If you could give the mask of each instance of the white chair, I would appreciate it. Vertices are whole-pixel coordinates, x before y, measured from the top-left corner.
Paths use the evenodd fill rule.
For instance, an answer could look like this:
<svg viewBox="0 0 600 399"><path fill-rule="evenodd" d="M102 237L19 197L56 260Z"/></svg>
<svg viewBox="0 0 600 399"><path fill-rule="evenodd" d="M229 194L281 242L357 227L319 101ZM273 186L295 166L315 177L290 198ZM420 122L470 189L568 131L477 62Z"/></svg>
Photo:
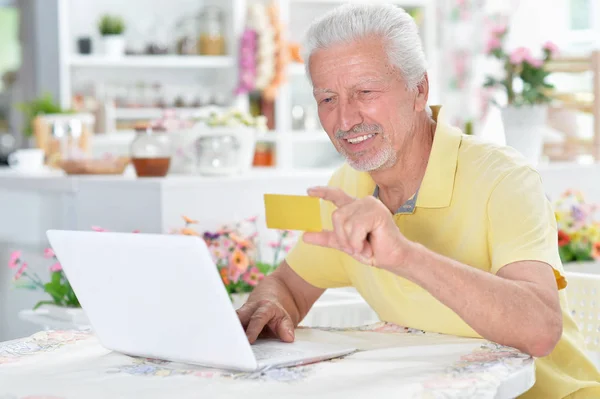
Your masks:
<svg viewBox="0 0 600 399"><path fill-rule="evenodd" d="M584 337L586 348L597 366L600 367L600 275L587 273L573 272L565 272L567 283L566 291L569 309L572 316L578 325Z"/></svg>

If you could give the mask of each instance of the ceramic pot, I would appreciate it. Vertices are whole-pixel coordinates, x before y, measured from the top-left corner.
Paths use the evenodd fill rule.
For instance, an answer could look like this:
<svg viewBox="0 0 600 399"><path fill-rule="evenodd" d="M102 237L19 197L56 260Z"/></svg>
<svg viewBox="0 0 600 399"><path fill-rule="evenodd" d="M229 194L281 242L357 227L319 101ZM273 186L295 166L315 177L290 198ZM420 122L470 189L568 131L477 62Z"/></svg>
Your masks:
<svg viewBox="0 0 600 399"><path fill-rule="evenodd" d="M525 106L519 107L509 106L502 109L501 112L504 129L506 144L520 152L527 160L534 165L538 163L542 155L544 132L546 130L547 108L545 105L535 105L533 106Z"/></svg>

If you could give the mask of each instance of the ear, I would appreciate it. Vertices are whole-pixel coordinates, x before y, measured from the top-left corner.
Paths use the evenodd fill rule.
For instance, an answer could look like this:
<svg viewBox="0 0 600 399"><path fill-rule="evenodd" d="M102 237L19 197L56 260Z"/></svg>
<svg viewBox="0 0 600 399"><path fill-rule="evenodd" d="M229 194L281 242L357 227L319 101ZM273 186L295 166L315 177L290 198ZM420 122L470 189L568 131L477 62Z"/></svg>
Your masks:
<svg viewBox="0 0 600 399"><path fill-rule="evenodd" d="M427 105L429 90L428 77L427 73L425 73L422 80L417 86L417 95L415 99L415 111L423 111Z"/></svg>

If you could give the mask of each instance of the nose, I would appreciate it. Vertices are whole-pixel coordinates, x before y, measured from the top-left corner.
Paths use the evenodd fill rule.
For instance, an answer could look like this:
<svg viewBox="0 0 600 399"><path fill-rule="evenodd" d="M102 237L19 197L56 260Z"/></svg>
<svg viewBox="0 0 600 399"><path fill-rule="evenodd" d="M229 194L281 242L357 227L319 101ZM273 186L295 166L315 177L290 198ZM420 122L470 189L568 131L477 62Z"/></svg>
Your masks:
<svg viewBox="0 0 600 399"><path fill-rule="evenodd" d="M338 113L339 129L345 131L350 131L354 127L362 123L363 121L359 108L355 102L350 99L344 101L340 101L338 105Z"/></svg>

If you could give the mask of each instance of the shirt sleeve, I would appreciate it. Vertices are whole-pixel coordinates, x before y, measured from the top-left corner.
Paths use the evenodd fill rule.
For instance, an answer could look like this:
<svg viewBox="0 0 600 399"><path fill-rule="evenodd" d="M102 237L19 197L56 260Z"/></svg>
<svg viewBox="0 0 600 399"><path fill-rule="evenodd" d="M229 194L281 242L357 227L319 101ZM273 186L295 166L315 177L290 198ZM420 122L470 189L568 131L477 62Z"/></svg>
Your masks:
<svg viewBox="0 0 600 399"><path fill-rule="evenodd" d="M304 243L301 236L297 243L287 256L286 260L290 267L302 278L310 284L319 288L334 288L350 286L351 282L345 270L342 255L339 251L329 248ZM331 231L332 227L331 216L336 206L326 201L321 201L321 215L323 228ZM328 186L339 186L338 181L340 176L337 172L329 181Z"/></svg>
<svg viewBox="0 0 600 399"><path fill-rule="evenodd" d="M514 170L502 178L491 193L488 204L488 244L490 249L491 267L491 272L495 274L505 265L519 261L538 261L546 263L552 267L557 283L558 290L566 287L562 264L560 259L558 247L558 236L555 215L551 204L545 195L541 179L537 171L524 166Z"/></svg>

